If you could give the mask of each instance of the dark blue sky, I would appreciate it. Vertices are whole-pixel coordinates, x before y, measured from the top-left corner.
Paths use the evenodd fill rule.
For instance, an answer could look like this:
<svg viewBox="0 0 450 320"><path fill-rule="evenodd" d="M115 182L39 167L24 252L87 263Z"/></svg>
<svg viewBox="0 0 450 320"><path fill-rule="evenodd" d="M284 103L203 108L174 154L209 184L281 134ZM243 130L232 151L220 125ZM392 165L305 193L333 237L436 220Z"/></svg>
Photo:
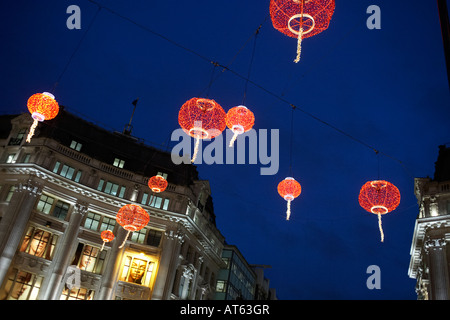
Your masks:
<svg viewBox="0 0 450 320"><path fill-rule="evenodd" d="M269 18L269 0L123 1L97 1L115 12L102 8L76 53L75 51L99 7L87 0L63 1L17 1L0 3L1 64L2 114L25 112L27 98L37 92L50 91L62 73L62 77L54 93L58 102L69 110L110 130L122 131L131 116L133 99L140 98L133 120L133 135L169 151L177 142L167 145L173 131L178 128L177 112L185 100L205 94L214 68L211 60L230 67L235 73L216 68L208 96L221 104L226 111L242 102L246 82L236 74L247 76L254 42L253 33L262 24L257 38L250 79L246 93L246 106L256 114L255 129L278 129L280 133L279 172L274 175L260 176L261 165L198 165L199 177L210 181L218 227L228 243L236 245L250 263L272 265L267 274L280 299L415 299L415 280L408 278L409 252L418 209L413 187L414 177L433 176L439 145L450 142L449 117L449 89L436 1L338 0L329 30L303 41L301 62L295 65L296 40L285 36L274 29ZM385 242L381 244L376 216L365 212L358 204L359 191L364 182L378 178L378 159L380 164L380 178L390 181L400 189L402 200L397 210L383 217ZM285 221L286 202L277 194L276 185L289 174L291 108L288 103L295 104L292 164L293 176L302 184L302 194L292 204L291 221ZM81 10L81 30L69 30L66 26L68 5L78 5ZM381 269L381 290L368 290L366 268L375 264ZM381 30L368 30L366 8L377 4L381 10ZM343 131L357 141L300 111L305 111ZM383 153L378 156L359 140ZM74 52L74 57L63 74L64 67Z"/></svg>

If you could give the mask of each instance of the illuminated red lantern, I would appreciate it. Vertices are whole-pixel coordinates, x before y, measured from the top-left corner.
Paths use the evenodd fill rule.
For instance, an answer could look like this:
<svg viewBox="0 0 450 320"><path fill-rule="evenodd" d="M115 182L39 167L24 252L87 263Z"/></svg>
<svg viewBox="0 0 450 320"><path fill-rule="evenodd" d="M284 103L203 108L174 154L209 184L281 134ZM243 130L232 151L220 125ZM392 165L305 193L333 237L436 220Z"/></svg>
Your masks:
<svg viewBox="0 0 450 320"><path fill-rule="evenodd" d="M149 215L143 208L138 205L128 204L120 208L116 216L116 220L124 229L128 231L127 235L123 243L119 248L122 248L125 243L130 232L138 231L145 227L148 223L150 219Z"/></svg>
<svg viewBox="0 0 450 320"><path fill-rule="evenodd" d="M301 43L303 39L313 36L327 29L335 9L335 0L270 0L270 13L273 25L275 29L290 37L298 38L297 52L296 63L300 60L301 50Z"/></svg>
<svg viewBox="0 0 450 320"><path fill-rule="evenodd" d="M34 120L26 140L28 142L30 142L32 137L39 122L46 120L50 120L56 117L59 111L59 106L54 97L51 93L46 92L42 93L37 93L33 95L28 99L27 104L28 109L31 115Z"/></svg>
<svg viewBox="0 0 450 320"><path fill-rule="evenodd" d="M295 180L295 179L291 177L287 177L279 183L277 189L280 196L284 198L287 202L287 216L286 220L289 220L291 211L290 210L290 203L301 194L302 189L300 183Z"/></svg>
<svg viewBox="0 0 450 320"><path fill-rule="evenodd" d="M148 182L148 185L150 189L154 192L158 193L162 192L167 188L168 184L167 180L163 177L161 175L157 175L152 177L151 177Z"/></svg>
<svg viewBox="0 0 450 320"><path fill-rule="evenodd" d="M391 183L387 181L381 180L367 181L362 187L360 191L359 198L359 205L367 211L378 215L379 227L381 235L381 242L385 241L384 240L384 236L382 228L381 220L381 216L390 212L396 209L399 205L401 196L399 191L397 187Z"/></svg>
<svg viewBox="0 0 450 320"><path fill-rule="evenodd" d="M221 134L226 127L226 114L223 108L215 101L211 99L199 98L192 98L183 104L179 111L178 120L180 125L184 132L196 139L196 142L193 156L191 162L194 162L197 155L200 139L211 139Z"/></svg>
<svg viewBox="0 0 450 320"><path fill-rule="evenodd" d="M101 250L102 251L104 247L105 243L113 241L114 237L115 237L112 231L108 230L105 230L101 232L101 235L100 235L103 241L103 244Z"/></svg>
<svg viewBox="0 0 450 320"><path fill-rule="evenodd" d="M233 145L238 135L248 131L253 127L255 119L253 112L246 107L242 105L231 108L226 115L226 125L234 134L229 144L230 148Z"/></svg>

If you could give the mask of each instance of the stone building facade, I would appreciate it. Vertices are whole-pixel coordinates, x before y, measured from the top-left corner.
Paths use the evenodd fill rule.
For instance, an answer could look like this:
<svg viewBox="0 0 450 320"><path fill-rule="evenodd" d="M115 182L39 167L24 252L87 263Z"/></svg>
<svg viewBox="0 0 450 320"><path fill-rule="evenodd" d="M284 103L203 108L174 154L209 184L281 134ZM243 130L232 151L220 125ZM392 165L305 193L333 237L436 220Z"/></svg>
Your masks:
<svg viewBox="0 0 450 320"><path fill-rule="evenodd" d="M435 171L433 179L429 177L423 178L416 178L414 188L415 194L418 200L419 208L419 214L416 220L410 254L411 254L410 264L408 272L409 277L417 279L416 291L420 300L450 300L450 280L449 276L450 262L450 247L448 244L450 240L450 149L440 145L438 158L435 164Z"/></svg>
<svg viewBox="0 0 450 320"><path fill-rule="evenodd" d="M224 238L216 227L211 192L208 181L199 180L195 165L173 165L170 154L147 145L128 134L108 131L62 109L55 119L40 123L30 143L24 141L32 120L29 114L0 116L0 299L74 300L79 299L106 300L130 300L213 299L218 272L224 265L222 254ZM138 204L150 214L150 221L145 228L129 235L114 219L120 207L130 203ZM147 185L148 178L158 174L163 175L170 184L164 192L153 194ZM112 242L104 243L100 236L101 230L112 230L116 238Z"/></svg>

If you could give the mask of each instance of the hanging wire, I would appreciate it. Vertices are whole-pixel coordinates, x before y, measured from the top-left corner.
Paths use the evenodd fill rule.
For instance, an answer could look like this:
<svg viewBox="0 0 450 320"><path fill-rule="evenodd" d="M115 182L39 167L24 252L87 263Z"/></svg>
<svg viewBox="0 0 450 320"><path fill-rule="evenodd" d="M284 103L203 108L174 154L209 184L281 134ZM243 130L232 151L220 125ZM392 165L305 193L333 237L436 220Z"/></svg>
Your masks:
<svg viewBox="0 0 450 320"><path fill-rule="evenodd" d="M57 79L51 91L53 95L56 89L56 88L59 84L63 76L67 70L76 53L79 49L82 43L92 26L100 11L102 7L98 5L98 8L93 18L89 24L86 30L72 53L63 70Z"/></svg>
<svg viewBox="0 0 450 320"><path fill-rule="evenodd" d="M289 169L289 176L293 176L292 164L293 152L293 141L294 123L294 112L296 108L295 106L292 106L291 117L291 126L290 131L291 129L290 136L290 150Z"/></svg>
<svg viewBox="0 0 450 320"><path fill-rule="evenodd" d="M217 65L223 68L222 72L228 71L238 77L245 80L261 90L271 95L281 101L300 111L307 116L332 129L340 133L350 139L370 149L394 160L401 164L408 173L409 175L413 176L403 162L396 158L378 150L369 144L323 120L309 112L296 106L292 103L281 96L272 92L264 87L251 80L247 77L243 76L229 67L231 63L226 66L212 60L193 50L176 42L161 34L152 30L149 28L127 17L122 15L108 7L102 6L97 2L93 0L87 0L90 2L98 6L107 10L111 13L131 23L144 30L165 40L182 49L195 55L204 60ZM355 30L351 30L346 36L342 38L339 42ZM270 15L267 15L263 23L267 20ZM252 37L256 35L256 31ZM257 30L259 33L259 26Z"/></svg>
<svg viewBox="0 0 450 320"><path fill-rule="evenodd" d="M250 79L250 76L255 53L257 38L257 36L262 25L262 23L257 29L254 36L254 40L251 57L249 66L246 81L245 79L244 92L242 103L242 105L246 106L245 105L245 102L246 98L248 83L248 79Z"/></svg>

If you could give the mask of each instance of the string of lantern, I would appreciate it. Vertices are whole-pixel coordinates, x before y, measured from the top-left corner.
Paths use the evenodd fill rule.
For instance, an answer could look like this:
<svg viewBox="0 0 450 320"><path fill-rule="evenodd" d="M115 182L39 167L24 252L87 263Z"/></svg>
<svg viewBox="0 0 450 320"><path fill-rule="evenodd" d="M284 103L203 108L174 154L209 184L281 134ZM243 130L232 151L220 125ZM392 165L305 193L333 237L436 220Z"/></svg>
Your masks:
<svg viewBox="0 0 450 320"><path fill-rule="evenodd" d="M182 105L178 117L180 126L184 131L195 139L194 153L191 162L195 160L198 150L200 139L211 139L221 134L227 126L235 134L230 142L230 147L238 135L250 130L254 123L254 114L247 107L240 105L230 109L228 113L214 100L202 98L192 98ZM296 62L300 61L301 45L303 39L317 34L327 29L334 11L334 0L270 0L270 12L274 28L291 37L295 36L298 40ZM384 237L381 225L381 216L396 209L400 201L400 194L397 188L389 182L382 180L368 181L361 189L359 197L360 205L366 210L378 215L380 232L382 236L382 242ZM228 66L224 66L164 36L92 0L88 0L98 6L99 9L91 24L102 7L116 15L138 26L203 59L223 68L223 71L228 71L252 84L262 90L291 106L293 110L297 110L368 148L391 158L404 165L400 160L381 152L370 145L312 114L304 110L251 80L249 76L245 77L233 70ZM58 105L52 93L34 94L28 101L28 108L34 120L27 142L31 139L38 122L53 119L58 113ZM124 245L129 233L143 228L149 221L148 213L139 206L130 204L121 208L117 214L117 221L128 233L121 247ZM279 193L287 202L287 221L290 215L290 202L301 194L301 186L293 177L286 177L277 187ZM151 187L149 179L149 186L153 192L162 192ZM62 77L71 59L69 61L59 79ZM105 243L109 240L106 236L102 238Z"/></svg>

